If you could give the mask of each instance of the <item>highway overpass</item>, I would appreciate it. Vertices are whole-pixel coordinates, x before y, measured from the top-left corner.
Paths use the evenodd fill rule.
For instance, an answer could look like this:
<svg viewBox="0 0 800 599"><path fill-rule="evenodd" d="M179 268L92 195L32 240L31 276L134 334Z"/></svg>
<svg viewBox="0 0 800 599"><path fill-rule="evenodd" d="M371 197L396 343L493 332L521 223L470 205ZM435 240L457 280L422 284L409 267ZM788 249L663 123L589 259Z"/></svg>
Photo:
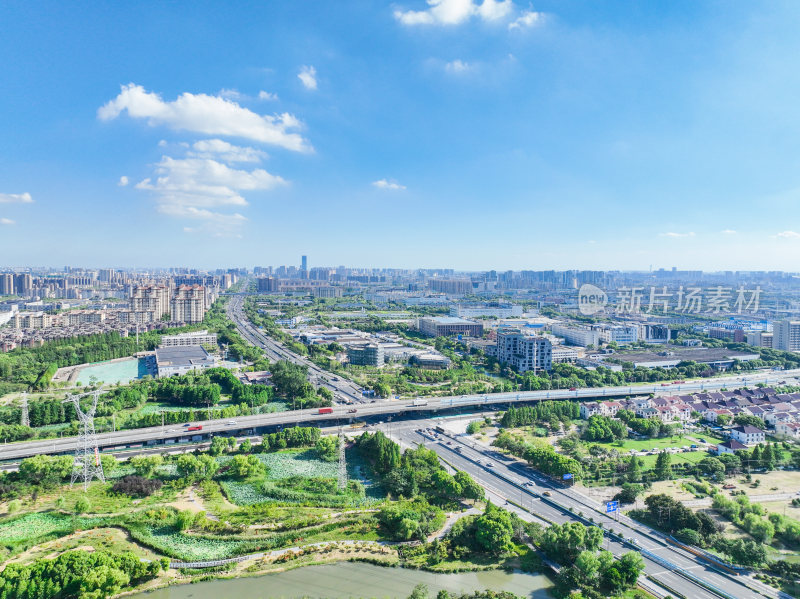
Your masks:
<svg viewBox="0 0 800 599"><path fill-rule="evenodd" d="M722 388L736 382L729 378L678 385L672 385L667 389L658 384L563 390L516 392L401 400L378 400L373 403L334 406L330 413L320 414L318 408L194 422L190 424L203 427L198 431L188 431L186 426L172 425L97 433L98 443L101 449L121 448L144 444L169 444L189 441L194 437L206 438L215 434L241 435L257 429L273 429L279 427L299 425L321 426L363 420L373 421L408 414L431 416L456 410L504 406L512 404L549 400L582 400L605 399L663 393L685 393ZM58 454L74 451L77 437L30 441L7 444L0 447L0 461L16 460L43 453Z"/></svg>

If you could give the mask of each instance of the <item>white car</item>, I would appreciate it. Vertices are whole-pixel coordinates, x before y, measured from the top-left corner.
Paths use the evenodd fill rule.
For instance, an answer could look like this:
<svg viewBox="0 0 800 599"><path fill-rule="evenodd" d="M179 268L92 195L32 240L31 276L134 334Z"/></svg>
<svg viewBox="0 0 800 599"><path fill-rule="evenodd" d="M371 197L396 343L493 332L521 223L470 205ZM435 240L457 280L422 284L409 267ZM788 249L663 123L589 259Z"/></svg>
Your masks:
<svg viewBox="0 0 800 599"><path fill-rule="evenodd" d="M236 425L237 423L238 422L231 420L233 421L228 421L227 424L230 425Z"/></svg>

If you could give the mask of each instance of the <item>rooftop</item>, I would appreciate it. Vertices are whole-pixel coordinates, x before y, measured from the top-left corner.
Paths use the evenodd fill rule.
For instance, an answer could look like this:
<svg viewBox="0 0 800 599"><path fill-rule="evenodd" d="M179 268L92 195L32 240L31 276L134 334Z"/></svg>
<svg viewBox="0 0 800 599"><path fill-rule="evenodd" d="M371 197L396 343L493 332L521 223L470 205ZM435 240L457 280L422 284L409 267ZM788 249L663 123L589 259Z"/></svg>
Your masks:
<svg viewBox="0 0 800 599"><path fill-rule="evenodd" d="M158 367L163 366L192 365L205 363L214 360L202 346L177 346L160 348L155 350Z"/></svg>
<svg viewBox="0 0 800 599"><path fill-rule="evenodd" d="M444 316L436 316L434 317L424 317L425 320L431 320L438 324L444 325L451 324L478 324L473 321L458 317Z"/></svg>

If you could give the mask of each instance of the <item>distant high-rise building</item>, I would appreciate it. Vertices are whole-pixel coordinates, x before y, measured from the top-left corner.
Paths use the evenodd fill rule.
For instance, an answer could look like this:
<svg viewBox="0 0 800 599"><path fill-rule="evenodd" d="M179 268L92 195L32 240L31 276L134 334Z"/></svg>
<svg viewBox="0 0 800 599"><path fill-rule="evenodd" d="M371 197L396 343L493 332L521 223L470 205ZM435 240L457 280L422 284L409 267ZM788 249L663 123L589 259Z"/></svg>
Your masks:
<svg viewBox="0 0 800 599"><path fill-rule="evenodd" d="M192 324L201 322L204 318L206 308L205 287L198 285L180 285L175 291L170 304L170 312L172 321Z"/></svg>
<svg viewBox="0 0 800 599"><path fill-rule="evenodd" d="M449 279L431 278L428 282L428 286L431 291L454 295L461 295L471 293L473 289L471 281L468 279Z"/></svg>
<svg viewBox="0 0 800 599"><path fill-rule="evenodd" d="M272 277L257 277L258 286L257 288L259 292L271 292L278 291L279 283L279 279Z"/></svg>
<svg viewBox="0 0 800 599"><path fill-rule="evenodd" d="M24 273L15 275L15 293L19 295L26 296L31 294L32 288L32 276L27 273Z"/></svg>
<svg viewBox="0 0 800 599"><path fill-rule="evenodd" d="M305 255L301 256L301 276L306 277L307 277L308 270L307 265L307 257L308 256Z"/></svg>
<svg viewBox="0 0 800 599"><path fill-rule="evenodd" d="M786 351L800 351L800 321L795 321L785 320L776 322L773 324L773 348Z"/></svg>
<svg viewBox="0 0 800 599"><path fill-rule="evenodd" d="M0 274L0 295L13 295L15 291L14 282L14 275L9 273Z"/></svg>

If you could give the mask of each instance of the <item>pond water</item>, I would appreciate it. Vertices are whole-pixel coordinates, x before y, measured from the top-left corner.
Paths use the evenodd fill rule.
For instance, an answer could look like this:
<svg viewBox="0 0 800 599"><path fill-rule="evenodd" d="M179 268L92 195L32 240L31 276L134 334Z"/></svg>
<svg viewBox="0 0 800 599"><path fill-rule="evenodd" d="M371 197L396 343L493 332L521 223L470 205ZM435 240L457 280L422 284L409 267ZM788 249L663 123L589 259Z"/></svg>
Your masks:
<svg viewBox="0 0 800 599"><path fill-rule="evenodd" d="M148 373L145 359L133 358L125 359L125 360L102 362L85 367L80 370L76 380L79 385L89 385L92 377L98 382L102 382L108 385L119 383L123 384L128 383L132 380L141 378Z"/></svg>
<svg viewBox="0 0 800 599"><path fill-rule="evenodd" d="M357 562L341 562L334 564L302 567L283 572L261 576L209 581L195 584L179 585L135 595L133 599L218 599L226 597L239 597L249 599L293 599L302 597L340 599L357 598L406 599L417 584L427 584L429 597L433 598L443 589L452 594L470 593L480 590L506 591L532 599L551 599L548 590L553 584L543 575L518 572L510 573L499 570L452 574L436 574L417 570L383 567Z"/></svg>

